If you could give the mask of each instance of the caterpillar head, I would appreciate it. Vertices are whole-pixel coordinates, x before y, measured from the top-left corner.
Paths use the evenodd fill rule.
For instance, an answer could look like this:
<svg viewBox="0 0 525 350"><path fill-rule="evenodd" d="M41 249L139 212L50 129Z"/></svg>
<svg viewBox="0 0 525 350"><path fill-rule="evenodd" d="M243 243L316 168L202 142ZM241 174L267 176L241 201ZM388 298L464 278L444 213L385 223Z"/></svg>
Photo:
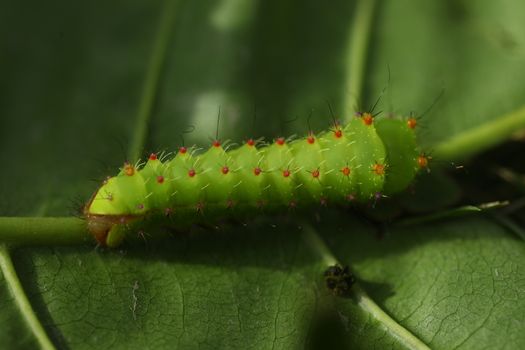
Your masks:
<svg viewBox="0 0 525 350"><path fill-rule="evenodd" d="M125 230L123 229L136 217L133 215L125 214L119 206L113 204L113 195L109 191L112 186L108 185L108 181L105 182L95 193L84 209L84 215L86 219L88 230L102 246L108 246L113 247L118 245L124 237ZM111 215L107 215L103 210L110 207Z"/></svg>
<svg viewBox="0 0 525 350"><path fill-rule="evenodd" d="M108 178L103 183L101 187L96 191L87 204L84 209L84 214L86 218L89 230L100 244L106 246L116 246L121 242L128 227L130 222L144 214L146 207L141 201L145 195L145 190L144 181L140 173L130 164L126 163L117 176Z"/></svg>
<svg viewBox="0 0 525 350"><path fill-rule="evenodd" d="M129 228L128 224L136 218L132 216L117 216L91 215L87 214L86 217L88 230L102 246L116 247L121 243L125 236L125 235Z"/></svg>

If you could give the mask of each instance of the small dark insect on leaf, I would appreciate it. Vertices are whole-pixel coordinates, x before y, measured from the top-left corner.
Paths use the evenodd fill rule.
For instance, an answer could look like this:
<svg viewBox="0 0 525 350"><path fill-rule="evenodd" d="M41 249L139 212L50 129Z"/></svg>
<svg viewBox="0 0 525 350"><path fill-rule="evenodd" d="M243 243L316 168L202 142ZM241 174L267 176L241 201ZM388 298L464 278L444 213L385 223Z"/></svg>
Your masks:
<svg viewBox="0 0 525 350"><path fill-rule="evenodd" d="M324 273L325 280L326 286L334 295L342 297L346 297L350 295L349 294L351 287L355 282L355 279L353 275L350 271L348 266L342 267L339 265L332 265L327 268Z"/></svg>

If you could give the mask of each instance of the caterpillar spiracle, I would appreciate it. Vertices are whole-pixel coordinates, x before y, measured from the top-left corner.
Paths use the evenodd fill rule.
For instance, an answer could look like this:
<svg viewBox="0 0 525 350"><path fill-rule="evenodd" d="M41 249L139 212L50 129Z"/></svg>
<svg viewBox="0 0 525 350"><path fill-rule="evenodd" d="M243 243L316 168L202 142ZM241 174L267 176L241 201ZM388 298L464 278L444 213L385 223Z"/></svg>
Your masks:
<svg viewBox="0 0 525 350"><path fill-rule="evenodd" d="M328 130L318 134L310 133L303 137L292 140L280 137L268 144L250 139L235 149L224 148L220 141L215 140L209 149L199 154L192 148L181 147L172 159L164 160L153 153L143 165L124 164L117 175L106 179L84 207L84 213L89 230L100 244L111 247L118 246L129 232L140 230L145 221L161 222L165 226L184 229L204 221L211 222L226 218L244 218L255 215L263 209L265 213L282 211L288 208L304 208L319 205L374 201L383 196L393 195L406 189L420 170L428 167L429 158L418 148L415 130L417 123L415 118L375 118L369 113L360 113L345 125L335 124Z"/></svg>

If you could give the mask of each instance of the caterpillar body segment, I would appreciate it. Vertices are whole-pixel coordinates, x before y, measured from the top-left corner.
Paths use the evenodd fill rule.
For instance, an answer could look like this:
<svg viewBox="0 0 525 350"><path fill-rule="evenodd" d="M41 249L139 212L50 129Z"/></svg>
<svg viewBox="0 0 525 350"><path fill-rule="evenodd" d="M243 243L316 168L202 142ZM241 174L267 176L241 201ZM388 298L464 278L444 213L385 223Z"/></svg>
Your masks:
<svg viewBox="0 0 525 350"><path fill-rule="evenodd" d="M186 228L195 223L206 222L232 216L245 217L261 211L273 212L319 205L346 203L350 201L367 202L403 191L413 180L419 170L427 165L417 146L415 131L406 120L386 118L375 121L369 113L364 113L344 126L334 125L330 130L290 141L280 138L270 144L258 147L252 140L235 149L226 151L217 140L205 153L193 154L183 147L171 160L162 162L153 153L142 168L126 164L116 176L107 179L95 193L84 209L89 229L102 245L117 246L129 231L139 229L145 220L171 227Z"/></svg>

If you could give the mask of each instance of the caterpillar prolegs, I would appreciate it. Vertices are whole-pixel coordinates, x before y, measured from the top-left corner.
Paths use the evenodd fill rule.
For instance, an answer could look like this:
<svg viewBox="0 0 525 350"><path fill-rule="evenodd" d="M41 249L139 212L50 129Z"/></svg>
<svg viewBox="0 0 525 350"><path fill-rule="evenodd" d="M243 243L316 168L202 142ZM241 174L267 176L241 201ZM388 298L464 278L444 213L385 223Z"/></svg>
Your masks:
<svg viewBox="0 0 525 350"><path fill-rule="evenodd" d="M373 201L403 191L413 180L417 172L428 165L428 157L421 153L417 145L415 131L417 122L415 118L404 119L384 118L376 120L370 113L361 113L344 125L334 124L329 130L318 134L310 133L301 139L289 140L281 137L268 144L249 139L240 147L229 150L216 139L207 151L197 155L196 150L181 147L173 159L163 161L153 153L142 167L126 163L116 176L108 178L92 197L84 209L89 230L101 244L113 247L119 245L128 232L139 229L143 221L151 219L168 222L166 226L186 228L196 223L231 217L243 218L261 212L276 212L291 208L303 208L319 205Z"/></svg>

